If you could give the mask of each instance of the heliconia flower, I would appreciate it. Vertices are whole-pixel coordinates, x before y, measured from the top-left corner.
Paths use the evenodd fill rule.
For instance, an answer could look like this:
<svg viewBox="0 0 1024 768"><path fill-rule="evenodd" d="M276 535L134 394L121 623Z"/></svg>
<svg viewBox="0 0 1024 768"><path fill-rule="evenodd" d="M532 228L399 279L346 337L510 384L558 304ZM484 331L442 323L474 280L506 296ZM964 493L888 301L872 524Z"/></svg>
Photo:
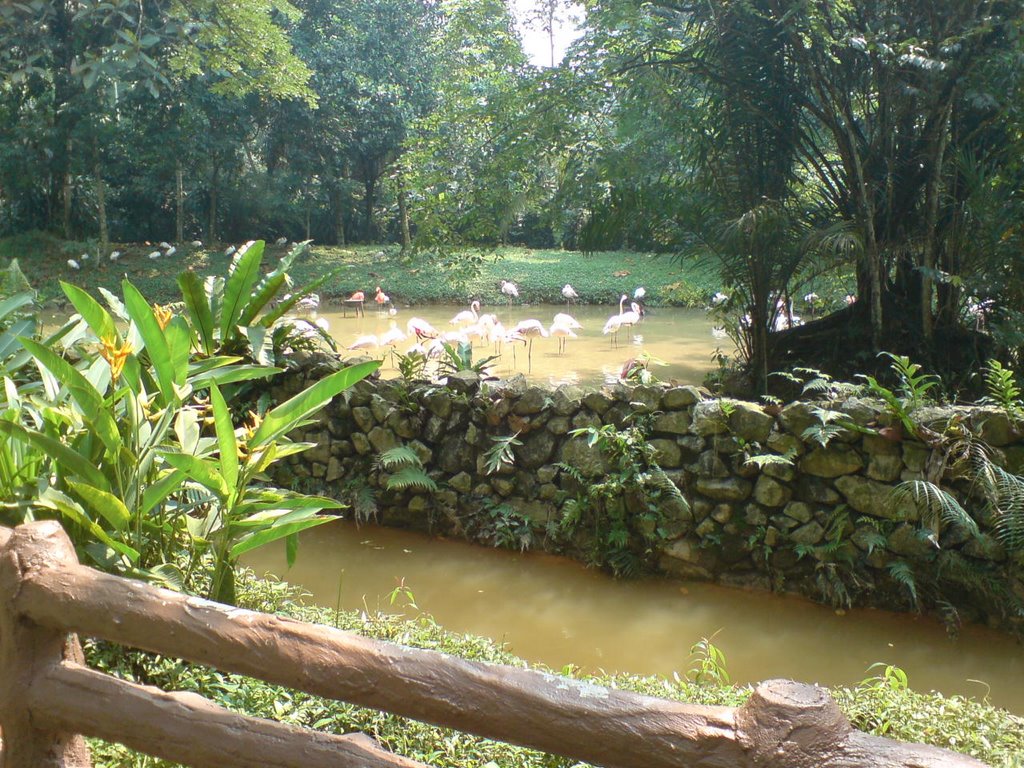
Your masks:
<svg viewBox="0 0 1024 768"><path fill-rule="evenodd" d="M167 307L157 304L153 304L153 312L161 331L165 330L171 319L173 314L169 307Z"/></svg>
<svg viewBox="0 0 1024 768"><path fill-rule="evenodd" d="M102 347L99 354L107 361L111 369L112 380L116 383L121 375L128 356L133 350L130 342L126 342L118 348L117 344L118 340L115 338L111 340L101 339Z"/></svg>

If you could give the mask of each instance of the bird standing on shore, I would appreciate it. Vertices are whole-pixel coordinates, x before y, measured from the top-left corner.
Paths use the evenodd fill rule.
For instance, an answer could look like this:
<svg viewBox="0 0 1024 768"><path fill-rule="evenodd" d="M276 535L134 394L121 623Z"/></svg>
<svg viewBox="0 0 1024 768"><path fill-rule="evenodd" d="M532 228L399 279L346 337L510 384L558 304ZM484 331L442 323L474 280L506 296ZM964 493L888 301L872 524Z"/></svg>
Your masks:
<svg viewBox="0 0 1024 768"><path fill-rule="evenodd" d="M515 283L502 279L500 287L501 292L506 296L509 304L511 304L512 298L519 298L519 293L518 288Z"/></svg>
<svg viewBox="0 0 1024 768"><path fill-rule="evenodd" d="M561 294L566 299L567 303L571 303L579 298L578 294L574 288L570 284L566 284L562 289Z"/></svg>

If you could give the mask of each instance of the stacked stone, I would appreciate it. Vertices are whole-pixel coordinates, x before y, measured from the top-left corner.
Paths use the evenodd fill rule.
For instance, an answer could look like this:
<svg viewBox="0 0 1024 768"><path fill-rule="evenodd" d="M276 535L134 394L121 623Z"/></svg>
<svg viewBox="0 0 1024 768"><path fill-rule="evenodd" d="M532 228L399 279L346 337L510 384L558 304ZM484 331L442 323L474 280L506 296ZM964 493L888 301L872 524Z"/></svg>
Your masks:
<svg viewBox="0 0 1024 768"><path fill-rule="evenodd" d="M744 402L713 400L696 387L618 385L598 392L567 385L554 389L528 384L522 377L487 383L470 371L449 376L445 386L397 381L363 381L334 401L316 423L293 437L316 444L280 467L277 482L295 482L344 498L344 488L354 480L367 483L376 491L379 522L458 534L474 527L463 523L480 512L486 502L502 502L529 519L542 540L546 525L561 518L560 504L580 491L576 480L557 465L568 464L586 480L602 478L609 469L606 455L571 430L608 424L623 427L635 411L650 414L650 440L658 462L690 501L691 510L677 509L666 527L671 533L651 563L667 574L816 594L815 575L822 558L813 554L814 547L843 547L843 557L886 606L897 601L886 568L896 559L927 561L935 557L936 543L925 536L917 509L892 503L892 488L901 481L926 478L934 469L935 451L917 440L886 440L875 427L890 423L881 403L855 398L829 405L860 429L841 429L825 447L803 436L808 428L819 423L813 403L794 403L778 410ZM920 423L942 429L954 417L999 450L1005 463L1016 471L1024 460L1024 449L1011 421L997 408L925 408L914 414ZM410 446L440 489L432 493L397 493L386 491L387 476L373 462L380 453L399 445ZM982 519L982 536L974 537L955 526L944 526L938 544L980 561L1007 566L1007 554ZM518 435L514 463L488 475L485 455L497 438ZM272 395L279 401L309 384L317 375L298 372L276 383ZM791 455L792 463L758 464L747 459L760 454ZM1010 563L1011 587L1024 595L1019 561ZM961 482L963 496L972 491Z"/></svg>

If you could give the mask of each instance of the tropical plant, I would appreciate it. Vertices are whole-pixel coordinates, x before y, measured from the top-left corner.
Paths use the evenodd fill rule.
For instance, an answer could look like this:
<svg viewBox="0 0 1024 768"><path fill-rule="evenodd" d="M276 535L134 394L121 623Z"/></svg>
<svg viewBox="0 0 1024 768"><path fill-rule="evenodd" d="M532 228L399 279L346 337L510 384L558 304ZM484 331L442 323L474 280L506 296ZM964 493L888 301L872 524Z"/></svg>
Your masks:
<svg viewBox="0 0 1024 768"><path fill-rule="evenodd" d="M277 373L278 369L244 362L233 356L193 357L189 324L165 308L152 306L127 279L118 305L130 321L122 334L110 313L86 292L68 284L61 285L82 319L79 331L64 338L77 364L63 356L56 345L21 336L20 343L39 369L40 385L27 384L20 392L7 387L7 414L19 402L30 418L0 420L0 428L12 441L45 454L47 460L34 468L43 483L27 514L51 514L62 518L85 555L101 567L179 587L209 550L214 566L211 595L231 601L234 563L244 551L318 523L316 510L337 506L335 502L258 487L263 471L274 461L307 447L289 443L284 436L346 387L376 369L376 362L346 369L320 381L288 401L256 417L249 429L236 432L221 389ZM204 422L211 417L216 436L204 436ZM188 552L185 574L180 569L181 551ZM208 389L208 401L198 395Z"/></svg>
<svg viewBox="0 0 1024 768"><path fill-rule="evenodd" d="M1014 417L1019 417L1024 409L1024 403L1021 399L1021 390L1016 381L1016 376L1013 370L1003 366L997 359L991 359L986 362L983 372L983 376L987 393L980 402L998 406Z"/></svg>
<svg viewBox="0 0 1024 768"><path fill-rule="evenodd" d="M443 355L439 364L439 373L448 375L465 371L471 371L488 378L495 378L487 374L488 366L501 356L491 356L475 361L473 359L473 346L467 342L459 342L457 346L444 341L442 345Z"/></svg>
<svg viewBox="0 0 1024 768"><path fill-rule="evenodd" d="M505 466L513 466L515 462L514 448L522 446L522 441L518 440L519 433L518 431L512 435L491 437L493 444L484 454L485 464L485 474L489 475L497 472Z"/></svg>

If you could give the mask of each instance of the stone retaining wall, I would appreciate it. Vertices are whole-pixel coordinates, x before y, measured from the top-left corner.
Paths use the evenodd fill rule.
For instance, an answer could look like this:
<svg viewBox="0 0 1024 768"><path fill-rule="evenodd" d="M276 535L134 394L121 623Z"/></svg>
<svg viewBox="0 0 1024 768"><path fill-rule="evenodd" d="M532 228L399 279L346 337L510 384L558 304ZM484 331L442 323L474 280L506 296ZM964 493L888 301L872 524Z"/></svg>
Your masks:
<svg viewBox="0 0 1024 768"><path fill-rule="evenodd" d="M607 454L573 429L641 423L661 467L689 501L689 509L662 495L656 522L640 518L645 507L627 494L619 504L629 522L633 550L648 568L679 577L797 592L841 606L855 604L907 609L940 607L952 627L962 620L979 620L1014 630L1022 626L1017 606L1024 597L1024 555L1008 551L994 534L992 521L976 485L943 466L946 449L899 436L882 404L857 398L830 405L859 429L841 428L824 447L804 435L820 422L815 404L799 402L775 410L744 402L711 400L695 387L618 386L602 391L531 386L522 379L482 383L472 372L451 376L446 386L398 381L364 381L334 401L315 424L296 436L317 446L281 465L275 480L349 500L361 515L374 515L384 524L415 527L489 541L521 541L528 526L535 546L593 559L594 544L585 525L569 538L559 534L568 504L585 490L579 483L601 483L612 469ZM1006 414L991 408L934 408L915 412L915 422L934 428L934 445L951 424L981 436L994 448L996 460L1016 471L1024 460L1024 445ZM941 476L979 523L978 533L944 519L937 524L910 503L892 504L892 489L901 482ZM439 488L432 492L398 492L387 490L388 475L374 463L379 454L401 444L413 449ZM485 456L495 437L518 435L514 463L488 475ZM271 390L276 401L296 393L319 374L310 371L282 375ZM765 454L790 457L791 463L754 458Z"/></svg>

